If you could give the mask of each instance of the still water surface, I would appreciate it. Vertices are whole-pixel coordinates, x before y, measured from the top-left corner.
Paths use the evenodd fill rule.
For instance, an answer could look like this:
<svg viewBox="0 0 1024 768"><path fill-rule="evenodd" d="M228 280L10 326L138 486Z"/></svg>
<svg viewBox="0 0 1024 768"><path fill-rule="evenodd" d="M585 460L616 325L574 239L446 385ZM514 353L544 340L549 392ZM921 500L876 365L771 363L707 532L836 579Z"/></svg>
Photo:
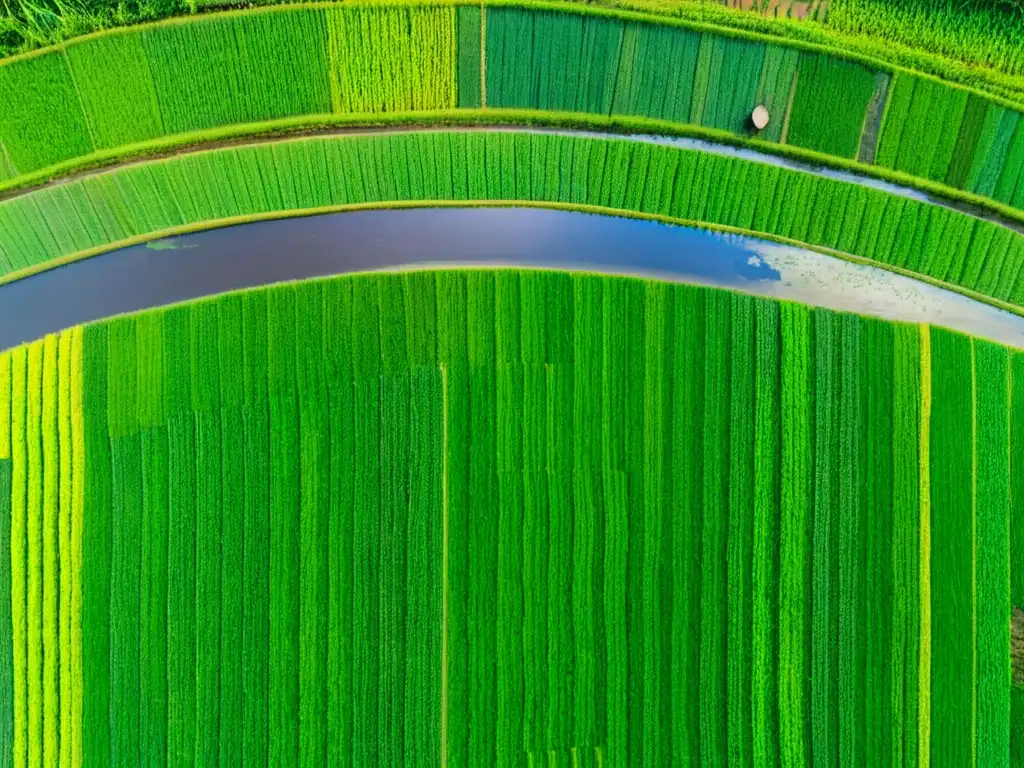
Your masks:
<svg viewBox="0 0 1024 768"><path fill-rule="evenodd" d="M517 266L568 269L641 276L721 287L896 320L932 323L1024 348L1024 318L942 289L874 267L849 263L807 250L751 238L634 219L536 208L426 208L358 211L261 222L211 230L122 249L50 270L0 287L0 350L82 322L241 288L312 277L378 269L453 266Z"/></svg>

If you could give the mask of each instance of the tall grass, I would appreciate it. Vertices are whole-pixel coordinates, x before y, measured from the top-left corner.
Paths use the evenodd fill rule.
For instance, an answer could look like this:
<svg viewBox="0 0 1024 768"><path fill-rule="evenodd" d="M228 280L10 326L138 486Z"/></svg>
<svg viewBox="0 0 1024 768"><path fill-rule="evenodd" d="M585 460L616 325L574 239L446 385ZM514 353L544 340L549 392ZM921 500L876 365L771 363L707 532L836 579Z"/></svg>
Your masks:
<svg viewBox="0 0 1024 768"><path fill-rule="evenodd" d="M977 759L979 763L997 763L1010 752L1011 692L1005 682L1010 672L1006 659L1010 656L1009 639L1004 628L1010 620L1010 539L1007 533L1010 528L1010 448L1004 444L1010 431L1010 380L1009 357L1005 350L996 345L973 341L975 388L975 427L974 466L977 477L975 488L975 615L977 638L975 647L977 684L976 719ZM986 553L979 559L977 552Z"/></svg>
<svg viewBox="0 0 1024 768"><path fill-rule="evenodd" d="M1019 279L1024 261L1024 238L1011 229L952 210L805 173L697 151L621 140L499 132L437 132L304 139L194 153L103 173L0 202L0 274L35 270L55 260L173 228L195 228L207 221L349 205L405 203L422 200L460 201L519 200L530 202L603 207L744 229L841 251L926 276L1010 303L1024 303L1024 281Z"/></svg>
<svg viewBox="0 0 1024 768"><path fill-rule="evenodd" d="M451 108L456 105L456 21L454 8L400 7L333 9L327 13L331 103L334 111L363 113Z"/></svg>
<svg viewBox="0 0 1024 768"><path fill-rule="evenodd" d="M975 482L959 483L953 478L974 476L974 452L976 443L974 355L969 338L936 329L932 331L933 388L931 430L931 589L932 599L931 754L934 761L950 764L970 761L975 748L974 727L977 710L977 624L974 586L976 519ZM950 669L951 675L934 674L935 669Z"/></svg>
<svg viewBox="0 0 1024 768"><path fill-rule="evenodd" d="M108 34L71 42L61 49L0 64L0 96L7 107L0 116L0 179L17 179L155 149L156 145L297 125L330 125L342 119L368 123L420 113L486 107L650 119L726 132L741 143L755 138L867 162L1018 207L1024 204L1024 182L1019 171L1024 145L1019 110L1002 101L911 74L755 36L719 34L689 19L676 26L606 13L575 13L567 9L501 6L483 12L476 7L398 4L334 8L311 7L217 15ZM756 134L748 118L757 104L768 106L769 127Z"/></svg>
<svg viewBox="0 0 1024 768"><path fill-rule="evenodd" d="M9 589L14 752L41 762L82 737L83 755L104 763L142 754L183 763L242 754L252 761L327 762L346 748L364 763L434 765L456 760L596 765L636 753L649 760L805 764L913 761L928 730L931 756L1005 762L1011 746L1007 616L1016 568L1010 475L1016 463L1011 357L1005 348L953 334L684 285L531 270L466 270L354 276L264 288L98 323L0 355L0 504L10 519ZM81 560L64 535L69 488L73 540L78 479L85 509ZM63 577L81 585L82 618L60 598ZM83 710L67 719L53 717L73 703L80 675Z"/></svg>
<svg viewBox="0 0 1024 768"><path fill-rule="evenodd" d="M843 32L867 35L908 46L926 49L968 64L986 66L1017 75L1024 73L1024 54L1019 43L1024 30L1019 7L1014 2L997 3L980 0L957 2L950 0L832 0L829 8L827 26Z"/></svg>
<svg viewBox="0 0 1024 768"><path fill-rule="evenodd" d="M860 65L814 54L801 54L796 74L797 84L790 115L788 143L842 157L854 158L857 153L867 108L875 88L874 73ZM843 98L835 98L841 92Z"/></svg>
<svg viewBox="0 0 1024 768"><path fill-rule="evenodd" d="M1012 605L1018 607L1024 606L1024 527L1020 513L1024 507L1024 483L1021 478L1021 469L1024 465L1018 457L1018 452L1024 443L1024 398L1014 395L1012 387L1024 380L1024 355L1015 351L1010 354L1010 397L1009 408L1010 430L1010 503L1010 600ZM1018 757L1024 744L1024 691L1019 687L1011 687L1010 733L1012 766L1017 768L1021 761Z"/></svg>

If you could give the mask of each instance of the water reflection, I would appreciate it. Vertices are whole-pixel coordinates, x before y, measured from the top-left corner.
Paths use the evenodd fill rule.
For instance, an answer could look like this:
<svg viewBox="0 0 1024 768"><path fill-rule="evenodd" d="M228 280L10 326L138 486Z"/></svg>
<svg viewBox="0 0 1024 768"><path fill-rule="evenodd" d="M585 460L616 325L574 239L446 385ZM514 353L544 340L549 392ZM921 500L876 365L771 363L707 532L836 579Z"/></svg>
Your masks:
<svg viewBox="0 0 1024 768"><path fill-rule="evenodd" d="M338 273L414 266L495 265L559 268L653 277L716 286L905 321L936 323L1024 348L1024 319L947 291L870 266L852 264L813 252L743 236L722 234L642 220L535 208L444 208L434 209L371 210L252 223L121 249L0 286L0 349L79 323L239 288Z"/></svg>

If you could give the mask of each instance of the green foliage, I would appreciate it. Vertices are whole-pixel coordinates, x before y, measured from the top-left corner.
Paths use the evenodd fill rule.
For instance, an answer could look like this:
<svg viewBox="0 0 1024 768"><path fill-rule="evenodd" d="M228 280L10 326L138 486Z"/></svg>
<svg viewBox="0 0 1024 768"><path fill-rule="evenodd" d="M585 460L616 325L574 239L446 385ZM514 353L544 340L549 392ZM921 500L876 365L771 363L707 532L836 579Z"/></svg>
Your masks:
<svg viewBox="0 0 1024 768"><path fill-rule="evenodd" d="M695 96L692 113L694 121L706 126L743 134L750 129L750 116L757 104L756 99L765 58L765 46L760 43L739 39L705 34L701 36L700 61L707 62L707 66L698 70L697 78L706 77L706 83L701 87L695 84L695 90L706 94L702 103L698 103ZM776 120L781 120L782 115L776 115Z"/></svg>
<svg viewBox="0 0 1024 768"><path fill-rule="evenodd" d="M610 106L610 112L671 120L677 122L688 122L691 109L693 77L701 36L694 32L646 24L626 24L621 34L609 29L610 47L617 48L621 44L614 102ZM601 55L597 52L594 59Z"/></svg>
<svg viewBox="0 0 1024 768"><path fill-rule="evenodd" d="M137 34L121 34L100 37L87 43L72 45L67 48L67 56L96 149L109 149L158 137L165 133L160 107L142 36Z"/></svg>
<svg viewBox="0 0 1024 768"><path fill-rule="evenodd" d="M1011 675L1009 637L1005 629L1010 621L1010 539L1007 533L1010 528L1010 451L1003 446L1010 429L1010 382L1009 357L1006 350L996 345L975 340L973 344L975 387L975 466L978 477L975 493L975 547L986 556L975 558L976 578L977 740L978 763L1000 763L1010 752L1011 699L1006 680Z"/></svg>
<svg viewBox="0 0 1024 768"><path fill-rule="evenodd" d="M0 558L0 619L5 630L0 635L0 692L10 704L11 713L4 716L0 726L3 746L0 750L0 757L7 762L13 762L14 700L14 629L11 598L12 590L11 556ZM12 552L12 500L11 491L12 469L9 456L0 461L0 545L5 553ZM0 379L0 385L6 384L6 391L0 391L0 401L6 404L6 414L9 424L10 392L9 359L6 380Z"/></svg>
<svg viewBox="0 0 1024 768"><path fill-rule="evenodd" d="M616 20L556 12L539 12L525 9L495 8L487 11L486 21L487 105L494 107L511 107L610 114L613 110L612 99L617 92L616 79L628 65L619 55L625 44L623 24Z"/></svg>
<svg viewBox="0 0 1024 768"><path fill-rule="evenodd" d="M336 113L370 113L450 108L456 105L456 26L455 9L450 7L383 7L333 8L327 11L331 105Z"/></svg>
<svg viewBox="0 0 1024 768"><path fill-rule="evenodd" d="M457 106L461 108L482 107L482 96L481 92L482 78L481 70L482 62L482 9L474 6L460 6L456 11L456 28L455 37L457 48L456 60L457 74Z"/></svg>
<svg viewBox="0 0 1024 768"><path fill-rule="evenodd" d="M1019 8L1012 0L1004 3L987 0L970 0L964 3L953 0L832 0L829 8L827 26L842 32L869 36L911 47L925 49L965 63L990 67L1016 75L1024 74L1024 55L1019 44L1024 31Z"/></svg>
<svg viewBox="0 0 1024 768"><path fill-rule="evenodd" d="M921 329L913 326L894 326L892 348L892 534L893 633L891 650L890 715L892 753L894 762L914 762L917 758L917 742L919 730L919 675L922 643L921 638L922 587L921 572L921 528L922 498L921 485L922 379L925 369L921 353Z"/></svg>
<svg viewBox="0 0 1024 768"><path fill-rule="evenodd" d="M976 688L974 643L977 632L973 584L973 556L976 519L972 484L958 482L956 478L974 475L973 459L977 426L974 419L973 356L971 339L935 328L931 331L932 345L931 484L931 648L933 668L948 669L951 674L931 677L932 751L933 759L944 764L959 764L970 761L973 747L972 715Z"/></svg>
<svg viewBox="0 0 1024 768"><path fill-rule="evenodd" d="M1009 110L1000 110L1000 118L991 142L983 159L977 157L978 169L977 177L970 187L972 191L987 196L992 196L1003 169L1008 160L1009 149L1021 117L1019 113Z"/></svg>
<svg viewBox="0 0 1024 768"><path fill-rule="evenodd" d="M166 133L176 133L242 122L271 119L300 114L323 114L331 111L328 86L327 29L324 10L304 9L289 12L284 21L276 14L247 14L199 20L192 25L164 25L145 29L141 34Z"/></svg>
<svg viewBox="0 0 1024 768"><path fill-rule="evenodd" d="M874 74L863 66L824 55L801 53L797 72L797 85L790 116L788 143L842 157L856 158L867 108L875 88Z"/></svg>
<svg viewBox="0 0 1024 768"><path fill-rule="evenodd" d="M844 634L840 642L840 616L847 613L840 601L839 581L840 557L839 525L846 510L840 510L840 485L843 481L843 472L850 469L840 465L841 437L839 426L848 422L836 405L842 405L841 334L840 319L831 314L815 313L814 338L815 402L814 489L814 508L812 542L811 710L814 716L812 731L812 752L828 765L835 765L840 753L839 713L841 698L845 693L840 680L840 656L848 650L849 636Z"/></svg>
<svg viewBox="0 0 1024 768"><path fill-rule="evenodd" d="M173 228L199 228L209 221L342 206L426 200L458 201L521 200L575 206L596 206L740 228L838 250L911 271L1011 303L1024 303L1024 281L1018 280L1024 260L1024 237L1008 228L952 210L805 173L722 156L642 142L508 132L431 132L309 138L191 153L148 164L127 167L26 194L0 203L0 257L6 257L6 274L45 266L48 262Z"/></svg>
<svg viewBox="0 0 1024 768"><path fill-rule="evenodd" d="M875 163L914 175L939 180L945 179L950 166L968 101L966 92L952 90L937 82L900 74L895 78L885 119L879 139L880 144Z"/></svg>
<svg viewBox="0 0 1024 768"><path fill-rule="evenodd" d="M1014 484L1019 440L1012 388L1019 358L1000 346L921 326L907 326L695 286L538 270L449 270L351 276L262 288L89 325L75 363L56 336L0 356L0 506L9 515L9 582L15 754L41 760L80 729L85 755L107 764L140 751L177 762L242 754L254 761L324 762L341 749L369 763L513 762L523 755L592 765L636 752L650 760L802 764L914 762L918 755L920 695L930 696L931 755L1005 761L1017 712L1008 687L1008 610L1018 582ZM75 481L60 471L69 438L83 446L82 660L83 720L66 731L53 706L67 690L47 667L45 650L59 644L64 608L55 606L60 500Z"/></svg>
<svg viewBox="0 0 1024 768"><path fill-rule="evenodd" d="M756 97L757 104L764 105L769 113L770 119L769 126L757 136L766 140L778 142L781 140L790 98L792 93L799 55L795 49L772 45L765 47L764 65Z"/></svg>
<svg viewBox="0 0 1024 768"><path fill-rule="evenodd" d="M1010 604L1024 611L1024 559L1024 488L1022 481L1022 469L1024 465L1019 460L1019 451L1024 448L1024 400L1012 397L1012 387L1024 381L1024 354L1013 349L1010 355L1010 378L1011 396L1009 406L1010 434L1010 528L1009 556L1010 572ZM1014 685L1011 689L1010 733L1011 767L1017 768L1021 765L1024 754L1021 750L1024 745L1024 688Z"/></svg>
<svg viewBox="0 0 1024 768"><path fill-rule="evenodd" d="M24 173L92 152L94 145L89 133L67 58L56 55L44 55L0 66L0 101L4 106L0 113L0 131L7 161L12 171Z"/></svg>
<svg viewBox="0 0 1024 768"><path fill-rule="evenodd" d="M811 753L811 659L812 637L811 616L812 594L811 571L815 432L813 415L815 407L813 395L815 378L811 311L804 306L783 304L781 308L781 464L784 468L781 480L779 574L779 757L785 765L803 765Z"/></svg>

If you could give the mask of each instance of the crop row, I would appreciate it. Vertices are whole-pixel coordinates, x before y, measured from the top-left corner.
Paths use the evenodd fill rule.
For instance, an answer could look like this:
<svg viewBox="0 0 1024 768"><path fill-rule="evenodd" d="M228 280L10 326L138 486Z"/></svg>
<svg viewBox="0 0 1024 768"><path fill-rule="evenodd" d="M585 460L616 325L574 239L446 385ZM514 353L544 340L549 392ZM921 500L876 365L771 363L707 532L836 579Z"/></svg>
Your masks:
<svg viewBox="0 0 1024 768"><path fill-rule="evenodd" d="M82 329L73 329L0 356L0 542L4 556L0 569L0 698L6 703L0 727L0 760L12 765L51 765L80 762L82 746L81 716L83 709L83 666L82 643L83 595L81 587L84 535L85 456L82 423Z"/></svg>
<svg viewBox="0 0 1024 768"><path fill-rule="evenodd" d="M113 33L68 44L66 50L0 63L0 181L98 154L105 156L154 140L205 131L305 117L314 124L327 124L344 115L387 121L389 114L490 108L644 118L717 130L745 139L754 135L749 116L758 103L767 106L772 120L757 138L903 172L1017 207L1024 205L1024 179L1019 178L1024 141L1019 112L976 93L901 71L895 75L825 53L802 50L755 37L720 35L699 27L660 24L612 15L511 7L481 8L422 5L368 5L342 8L302 8L230 14Z"/></svg>
<svg viewBox="0 0 1024 768"><path fill-rule="evenodd" d="M0 137L12 172L25 173L66 160L160 137L237 124L254 123L292 116L444 109L455 106L455 10L451 7L368 6L355 8L297 9L270 13L240 14L150 27L103 36L70 45L65 53L48 54L0 65L0 99L6 106L0 117Z"/></svg>
<svg viewBox="0 0 1024 768"><path fill-rule="evenodd" d="M883 125L875 162L879 165L948 184L1017 207L1024 205L1024 180L1020 176L1024 164L1024 129L1020 113L986 101L977 95L946 88L941 83L901 74L896 77Z"/></svg>
<svg viewBox="0 0 1024 768"><path fill-rule="evenodd" d="M1017 709L1011 710L1008 643L1011 590L1024 563L1010 512L1021 406L1010 406L1020 354L956 334L691 286L540 271L470 270L347 277L262 289L95 324L0 355L0 512L12 545L1 572L13 611L3 615L5 701L13 701L14 756L44 765L80 744L84 763L327 763L343 755L362 765L521 764L523 755L561 765L701 762L872 765L903 761L1006 763ZM64 709L68 690L80 693L82 710Z"/></svg>
<svg viewBox="0 0 1024 768"><path fill-rule="evenodd" d="M411 132L363 136L304 139L195 153L124 168L43 189L0 203L0 275L35 268L56 259L171 228L198 225L206 221L335 206L420 201L529 201L569 205L590 205L728 226L830 248L917 273L1016 304L1024 304L1024 237L1011 229L955 211L853 184L771 165L646 142L512 132Z"/></svg>
<svg viewBox="0 0 1024 768"><path fill-rule="evenodd" d="M1018 76L1024 72L1024 54L1019 43L1024 31L1024 22L1015 6L976 0L964 3L951 0L832 0L828 9L827 26L842 32L869 36L911 47L933 51L955 60L982 67L988 66Z"/></svg>

